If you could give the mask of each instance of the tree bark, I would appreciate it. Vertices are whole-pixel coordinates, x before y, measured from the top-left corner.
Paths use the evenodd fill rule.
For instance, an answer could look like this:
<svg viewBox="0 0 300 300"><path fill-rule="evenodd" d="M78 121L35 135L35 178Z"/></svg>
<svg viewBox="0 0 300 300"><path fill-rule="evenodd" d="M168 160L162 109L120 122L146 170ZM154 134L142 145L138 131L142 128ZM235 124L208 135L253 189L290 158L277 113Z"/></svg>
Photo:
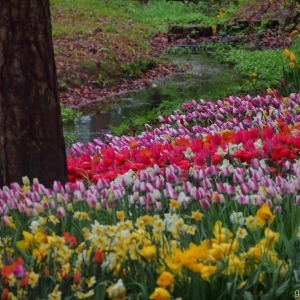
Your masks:
<svg viewBox="0 0 300 300"><path fill-rule="evenodd" d="M22 176L27 176L31 179L36 177L45 186L50 187L56 179L64 184L67 179L67 172L65 146L63 133L53 48L49 0L0 0L0 187L15 182L21 182Z"/></svg>

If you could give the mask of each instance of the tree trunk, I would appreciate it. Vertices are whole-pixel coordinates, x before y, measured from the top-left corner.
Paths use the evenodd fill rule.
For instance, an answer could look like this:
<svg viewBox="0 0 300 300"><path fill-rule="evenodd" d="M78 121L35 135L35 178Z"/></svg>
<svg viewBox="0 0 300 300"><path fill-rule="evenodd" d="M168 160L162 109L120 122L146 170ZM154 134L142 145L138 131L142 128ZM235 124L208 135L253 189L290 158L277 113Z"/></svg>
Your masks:
<svg viewBox="0 0 300 300"><path fill-rule="evenodd" d="M61 118L52 38L49 0L0 0L0 187L15 182L21 182L22 176L27 176L31 179L37 177L41 183L48 187L52 186L54 179L65 184L67 177L66 157Z"/></svg>

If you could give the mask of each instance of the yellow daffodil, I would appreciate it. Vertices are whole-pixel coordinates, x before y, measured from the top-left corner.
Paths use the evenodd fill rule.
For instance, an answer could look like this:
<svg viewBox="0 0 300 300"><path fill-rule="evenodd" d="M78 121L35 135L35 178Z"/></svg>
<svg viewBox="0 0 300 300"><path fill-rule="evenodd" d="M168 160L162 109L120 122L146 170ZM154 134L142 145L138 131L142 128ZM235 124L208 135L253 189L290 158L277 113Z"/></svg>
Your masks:
<svg viewBox="0 0 300 300"><path fill-rule="evenodd" d="M38 284L39 274L37 274L33 272L32 271L29 275L28 280L28 285L29 285L33 288Z"/></svg>
<svg viewBox="0 0 300 300"><path fill-rule="evenodd" d="M265 221L269 224L271 224L273 221L275 217L272 213L269 206L265 203L264 203L261 208L257 211L256 216L261 219Z"/></svg>
<svg viewBox="0 0 300 300"><path fill-rule="evenodd" d="M153 245L149 246L147 246L141 249L140 251L140 255L147 259L151 259L152 257L156 255L156 247Z"/></svg>
<svg viewBox="0 0 300 300"><path fill-rule="evenodd" d="M122 220L126 219L125 218L125 212L123 211L117 211L116 214L117 219Z"/></svg>
<svg viewBox="0 0 300 300"><path fill-rule="evenodd" d="M217 269L217 266L213 266L209 265L208 266L204 266L201 270L201 278L204 280L209 282L210 280L210 276L214 274Z"/></svg>
<svg viewBox="0 0 300 300"><path fill-rule="evenodd" d="M158 286L165 288L169 287L170 292L172 292L174 289L174 276L170 273L166 271L164 271L160 276L156 282Z"/></svg>
<svg viewBox="0 0 300 300"><path fill-rule="evenodd" d="M170 202L170 207L175 210L176 209L179 207L179 202L177 200L171 199Z"/></svg>
<svg viewBox="0 0 300 300"><path fill-rule="evenodd" d="M198 221L201 220L202 220L203 214L198 211L192 211L192 218Z"/></svg>
<svg viewBox="0 0 300 300"><path fill-rule="evenodd" d="M160 300L169 300L171 299L171 295L170 294L166 289L159 287L160 288L155 288L154 292L150 295L149 299Z"/></svg>
<svg viewBox="0 0 300 300"><path fill-rule="evenodd" d="M248 234L246 229L239 227L236 232L236 237L242 239L244 239L247 235Z"/></svg>

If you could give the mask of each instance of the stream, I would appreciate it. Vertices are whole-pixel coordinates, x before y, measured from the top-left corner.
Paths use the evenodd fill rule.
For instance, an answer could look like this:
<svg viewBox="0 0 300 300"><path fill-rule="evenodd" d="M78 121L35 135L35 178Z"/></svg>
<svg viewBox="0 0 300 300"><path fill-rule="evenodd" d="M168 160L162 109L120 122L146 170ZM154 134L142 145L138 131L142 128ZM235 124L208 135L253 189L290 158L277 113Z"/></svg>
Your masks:
<svg viewBox="0 0 300 300"><path fill-rule="evenodd" d="M171 101L175 99L180 99L188 101L193 99L198 100L206 96L211 95L223 91L227 88L238 85L242 81L233 69L216 61L213 55L198 55L187 54L183 55L168 55L167 58L170 62L177 64L183 70L185 65L189 64L189 71L181 72L170 76L154 83L150 88L126 94L119 97L111 98L105 104L101 103L94 105L82 108L83 116L78 124L69 124L64 126L64 133L66 137L66 148L68 149L72 146L71 136L78 142L86 143L91 141L95 138L100 137L107 133L111 133L108 125L118 126L124 121L133 118L158 106L163 101Z"/></svg>

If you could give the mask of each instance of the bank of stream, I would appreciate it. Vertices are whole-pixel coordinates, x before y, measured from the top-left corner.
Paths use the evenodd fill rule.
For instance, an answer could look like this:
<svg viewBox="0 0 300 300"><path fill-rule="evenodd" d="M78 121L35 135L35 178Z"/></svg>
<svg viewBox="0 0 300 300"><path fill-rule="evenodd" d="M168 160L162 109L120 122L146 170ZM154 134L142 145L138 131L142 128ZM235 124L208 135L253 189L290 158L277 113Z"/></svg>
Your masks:
<svg viewBox="0 0 300 300"><path fill-rule="evenodd" d="M105 103L101 103L79 108L83 115L81 119L75 124L64 125L64 132L66 137L67 148L70 148L72 142L70 137L73 137L73 141L87 143L98 137L111 132L109 125L116 127L121 125L125 121L147 113L151 110L158 107L163 101L171 101L175 99L179 99L183 102L193 99L198 100L205 97L212 97L229 88L240 84L242 80L233 69L216 61L213 54L191 55L169 55L165 58L171 62L177 64L182 71L163 79L152 83L152 86L145 90L136 91L116 98L111 98Z"/></svg>

